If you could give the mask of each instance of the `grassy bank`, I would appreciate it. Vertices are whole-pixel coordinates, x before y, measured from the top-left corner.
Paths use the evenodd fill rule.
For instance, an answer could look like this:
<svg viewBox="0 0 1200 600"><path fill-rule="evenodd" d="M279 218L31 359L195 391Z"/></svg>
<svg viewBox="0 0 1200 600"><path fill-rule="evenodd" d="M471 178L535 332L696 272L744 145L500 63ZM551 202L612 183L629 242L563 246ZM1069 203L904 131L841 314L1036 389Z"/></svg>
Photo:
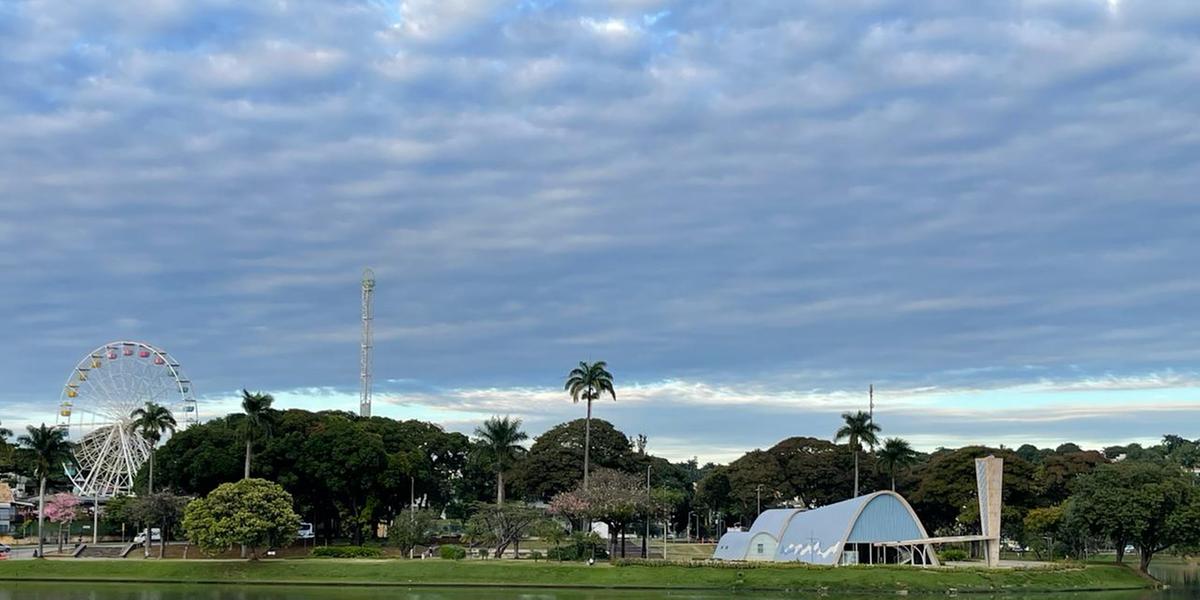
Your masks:
<svg viewBox="0 0 1200 600"><path fill-rule="evenodd" d="M335 560L331 559L275 560L257 562L205 560L124 561L120 560L66 560L10 561L0 563L0 580L149 581L223 583L275 583L329 585L468 585L690 589L826 590L841 592L948 592L1025 592L1136 589L1147 587L1148 582L1129 569L1112 565L1002 570L970 569L922 569L898 567L835 567L777 566L747 569L679 566L618 566L520 561L473 561Z"/></svg>

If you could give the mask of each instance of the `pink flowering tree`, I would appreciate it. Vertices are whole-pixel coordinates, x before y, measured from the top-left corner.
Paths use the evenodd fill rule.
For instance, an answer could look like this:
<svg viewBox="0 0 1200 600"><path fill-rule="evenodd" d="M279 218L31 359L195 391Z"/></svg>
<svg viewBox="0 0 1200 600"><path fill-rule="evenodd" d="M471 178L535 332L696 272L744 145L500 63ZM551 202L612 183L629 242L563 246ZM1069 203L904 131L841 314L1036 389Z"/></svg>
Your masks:
<svg viewBox="0 0 1200 600"><path fill-rule="evenodd" d="M67 524L69 529L69 524L77 518L80 508L80 501L78 497L68 493L59 493L50 498L45 507L45 517L52 522L59 524L58 541L60 554L63 550L63 525Z"/></svg>

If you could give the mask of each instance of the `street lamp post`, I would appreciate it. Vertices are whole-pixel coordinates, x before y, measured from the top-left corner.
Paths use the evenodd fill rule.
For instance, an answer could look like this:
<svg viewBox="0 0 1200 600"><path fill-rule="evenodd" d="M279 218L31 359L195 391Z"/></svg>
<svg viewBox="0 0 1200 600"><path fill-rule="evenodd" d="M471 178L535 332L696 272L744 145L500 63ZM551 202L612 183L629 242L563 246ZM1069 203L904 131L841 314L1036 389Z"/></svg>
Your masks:
<svg viewBox="0 0 1200 600"><path fill-rule="evenodd" d="M649 559L648 540L650 536L650 523L653 506L652 504L651 483L651 465L647 464L647 471L646 481L647 501L645 519L645 534L642 543L642 549L643 559Z"/></svg>
<svg viewBox="0 0 1200 600"><path fill-rule="evenodd" d="M761 483L756 486L756 495L757 509L756 516L761 514L761 490L763 486Z"/></svg>

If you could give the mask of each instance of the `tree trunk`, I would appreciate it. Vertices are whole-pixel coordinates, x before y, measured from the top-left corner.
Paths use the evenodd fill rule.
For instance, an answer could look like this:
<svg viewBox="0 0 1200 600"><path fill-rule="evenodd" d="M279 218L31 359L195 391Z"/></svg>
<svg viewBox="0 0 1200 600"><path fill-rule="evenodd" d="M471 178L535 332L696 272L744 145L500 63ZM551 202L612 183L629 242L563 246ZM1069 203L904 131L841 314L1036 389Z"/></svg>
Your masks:
<svg viewBox="0 0 1200 600"><path fill-rule="evenodd" d="M38 558L44 558L44 536L43 532L44 522L44 501L46 482L44 475L40 480L38 515Z"/></svg>
<svg viewBox="0 0 1200 600"><path fill-rule="evenodd" d="M1148 568L1152 559L1153 553L1145 548L1139 548L1139 571L1144 574L1148 574Z"/></svg>
<svg viewBox="0 0 1200 600"><path fill-rule="evenodd" d="M858 452L857 448L854 452L854 492L853 497L859 497L859 461Z"/></svg>
<svg viewBox="0 0 1200 600"><path fill-rule="evenodd" d="M592 408L592 399L590 391L587 397L587 416L585 422L585 442L584 465L584 469L583 490L586 492L588 489L589 473L590 459L590 424Z"/></svg>
<svg viewBox="0 0 1200 600"><path fill-rule="evenodd" d="M504 502L504 485L503 470L502 468L498 470L497 487L497 505L502 506Z"/></svg>
<svg viewBox="0 0 1200 600"><path fill-rule="evenodd" d="M149 464L148 490L148 494L152 495L154 487L153 485L154 481L154 448L151 449Z"/></svg>
<svg viewBox="0 0 1200 600"><path fill-rule="evenodd" d="M159 549L159 558L162 559L165 557L165 550L167 538L167 524L165 520L160 524L160 532L161 530Z"/></svg>
<svg viewBox="0 0 1200 600"><path fill-rule="evenodd" d="M1126 540L1116 540L1116 564L1123 564L1125 552Z"/></svg>
<svg viewBox="0 0 1200 600"><path fill-rule="evenodd" d="M890 471L891 485L891 491L895 492L896 490L894 471Z"/></svg>
<svg viewBox="0 0 1200 600"><path fill-rule="evenodd" d="M649 520L650 518L648 514L646 517L645 529L645 533L642 538L642 548L641 550L643 559L648 559L648 549L649 525Z"/></svg>
<svg viewBox="0 0 1200 600"><path fill-rule="evenodd" d="M620 553L621 559L626 557L625 529L625 525L622 524L619 530L619 541L621 550Z"/></svg>
<svg viewBox="0 0 1200 600"><path fill-rule="evenodd" d="M249 479L250 477L252 443L247 435L245 451L244 474L244 479ZM247 547L243 544L240 548L240 558L247 558ZM252 560L256 560L256 557L252 557Z"/></svg>

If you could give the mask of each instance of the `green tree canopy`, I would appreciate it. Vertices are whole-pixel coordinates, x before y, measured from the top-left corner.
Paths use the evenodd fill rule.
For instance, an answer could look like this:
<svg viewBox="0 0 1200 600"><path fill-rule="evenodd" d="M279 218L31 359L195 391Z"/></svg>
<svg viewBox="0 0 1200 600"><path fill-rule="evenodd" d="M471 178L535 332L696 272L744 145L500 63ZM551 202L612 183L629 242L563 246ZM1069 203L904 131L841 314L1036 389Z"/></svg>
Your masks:
<svg viewBox="0 0 1200 600"><path fill-rule="evenodd" d="M300 519L293 509L292 497L280 485L261 479L243 479L235 483L223 483L205 497L190 501L185 510L183 525L189 540L206 552L214 553L224 551L234 546L243 545L248 548L252 559L257 559L259 548L278 546L291 542L297 535Z"/></svg>
<svg viewBox="0 0 1200 600"><path fill-rule="evenodd" d="M1146 572L1155 554L1174 546L1189 547L1200 544L1200 519L1192 520L1200 516L1200 494L1196 493L1194 476L1185 473L1177 466L1126 460L1116 464L1099 466L1093 473L1082 476L1076 481L1070 505L1074 518L1085 525L1093 535L1102 536L1113 542L1118 552L1117 560L1122 561L1125 544L1132 544L1138 549L1140 570Z"/></svg>
<svg viewBox="0 0 1200 600"><path fill-rule="evenodd" d="M557 493L574 489L579 482L579 473L582 468L587 425L584 419L578 419L557 425L536 438L528 454L513 473L513 486L527 498L547 501ZM591 425L591 462L595 467L630 471L635 463L633 447L629 438L603 419L593 419Z"/></svg>

